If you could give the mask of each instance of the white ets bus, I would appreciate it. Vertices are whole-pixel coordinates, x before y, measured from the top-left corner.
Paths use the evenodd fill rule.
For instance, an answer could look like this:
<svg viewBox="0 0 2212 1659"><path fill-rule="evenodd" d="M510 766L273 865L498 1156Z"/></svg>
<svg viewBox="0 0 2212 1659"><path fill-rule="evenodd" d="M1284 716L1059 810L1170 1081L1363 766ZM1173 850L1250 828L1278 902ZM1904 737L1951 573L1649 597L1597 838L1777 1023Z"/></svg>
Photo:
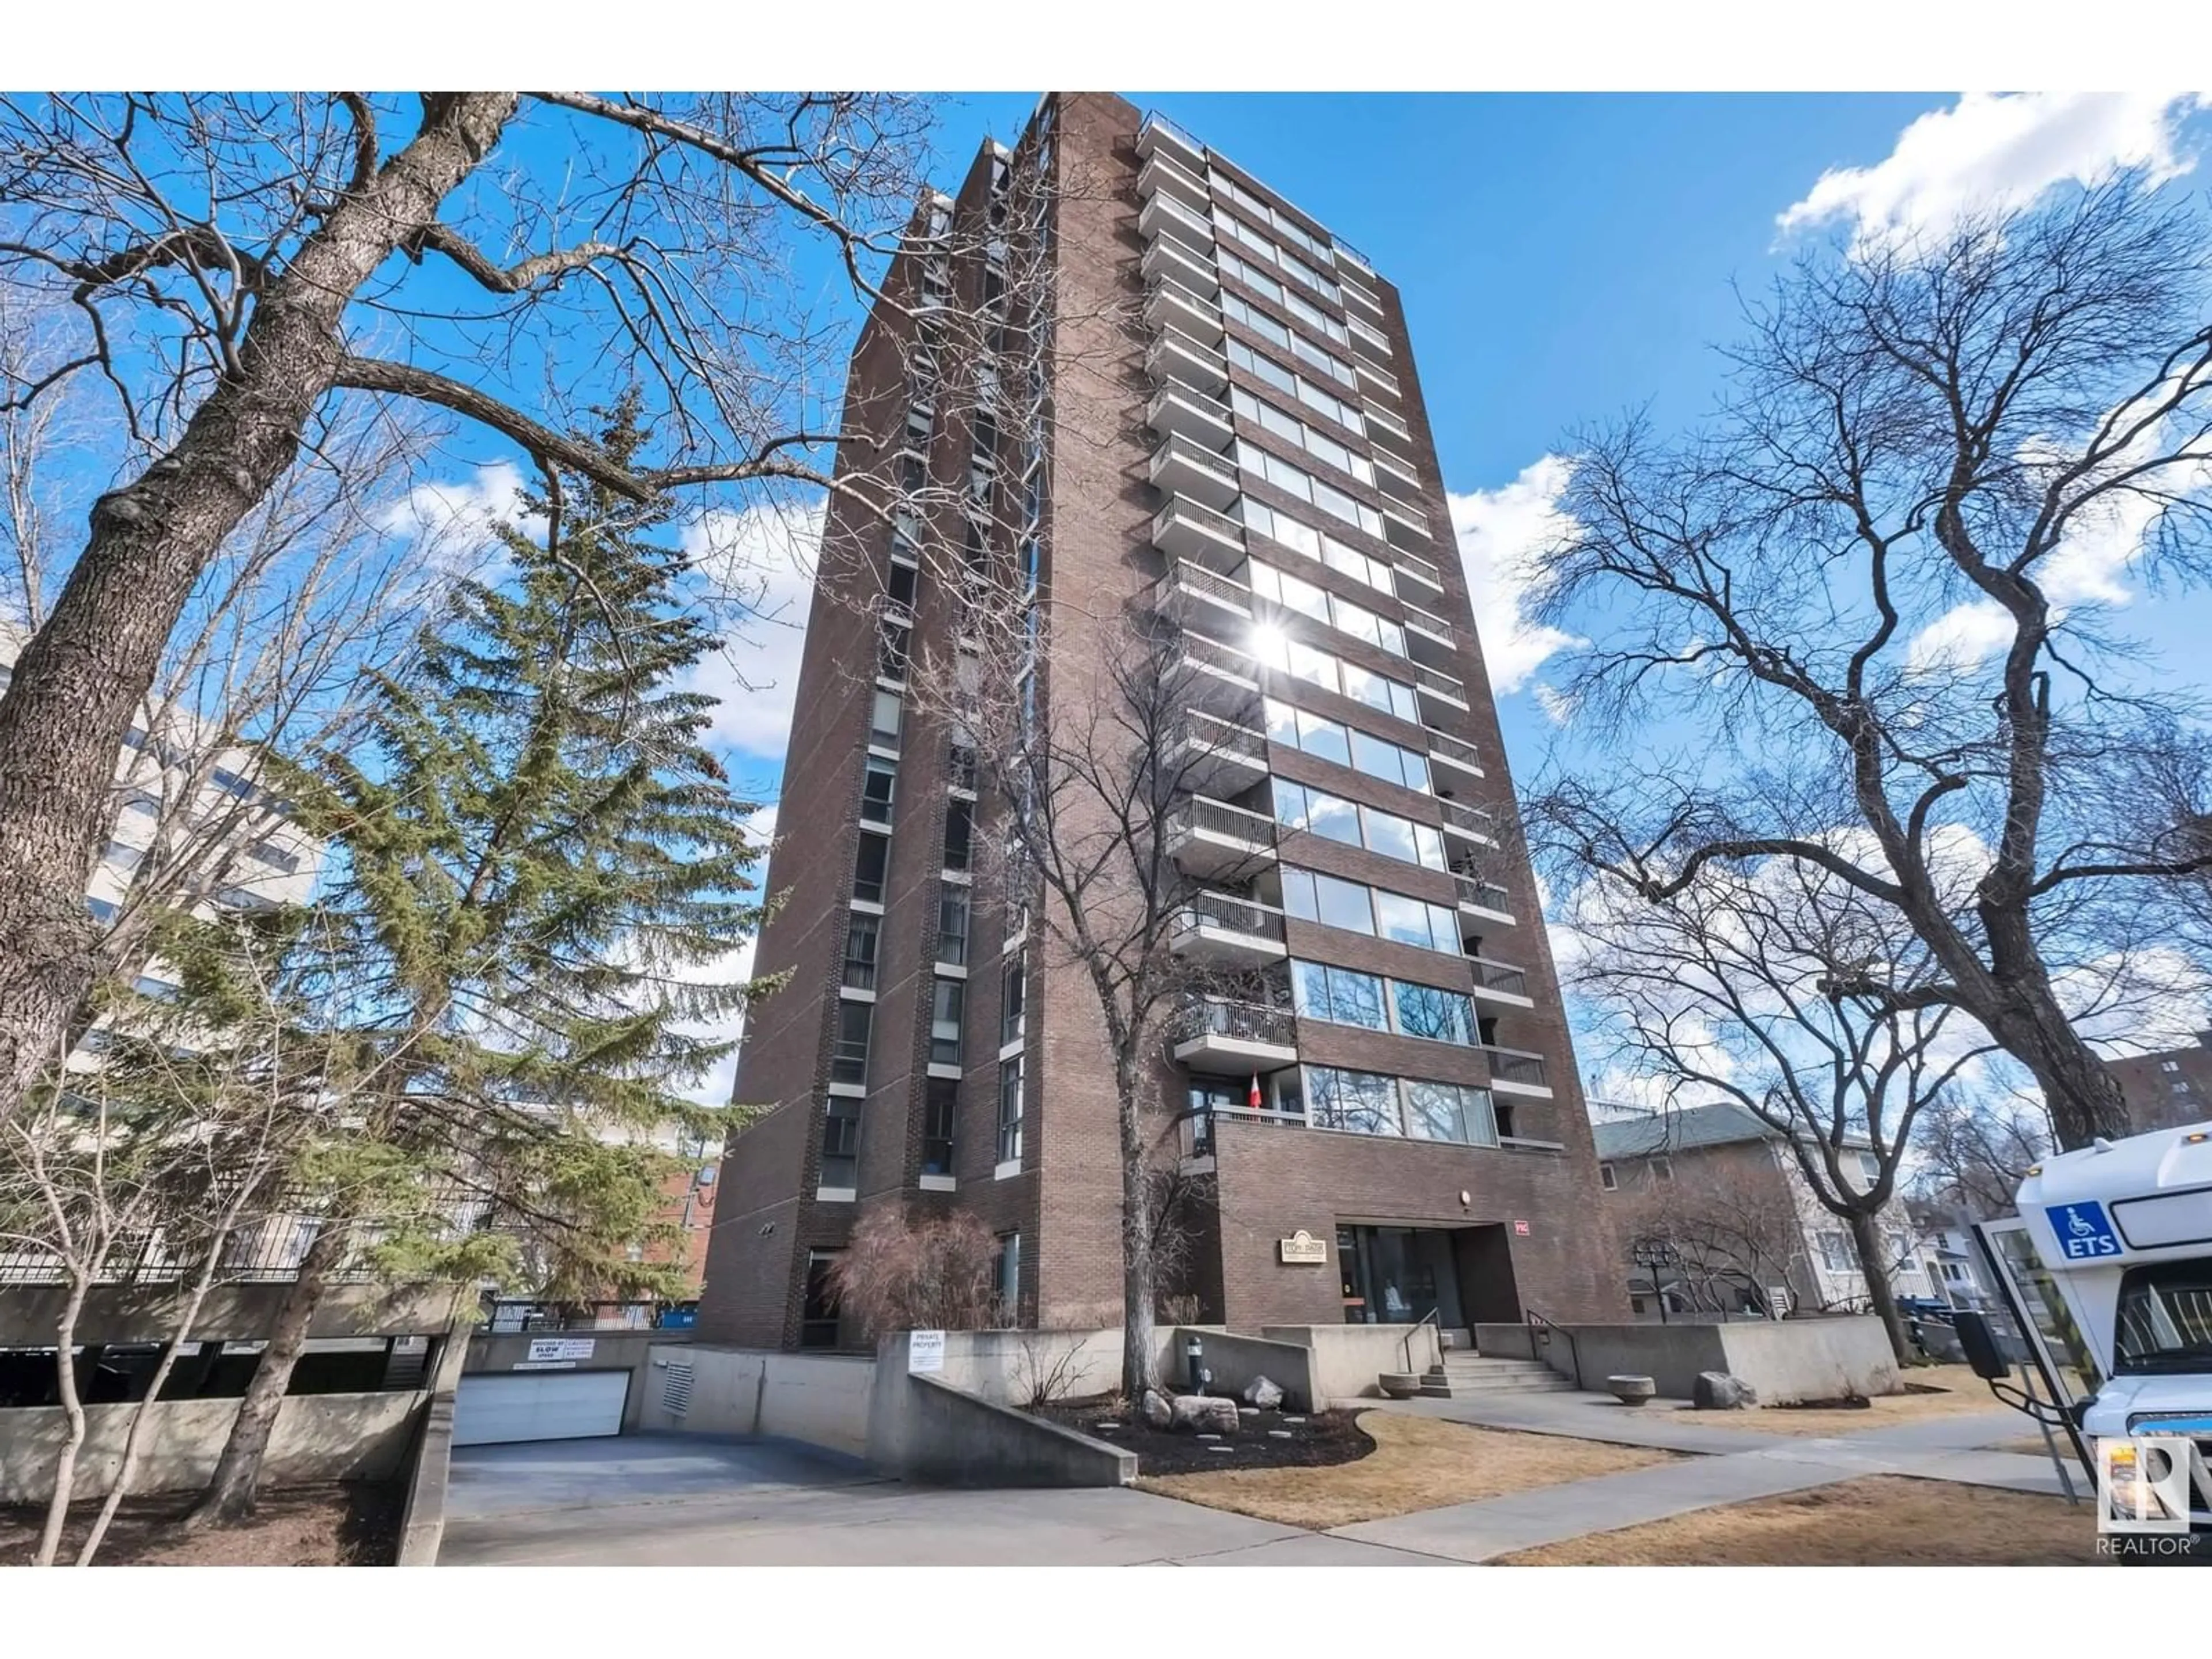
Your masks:
<svg viewBox="0 0 2212 1659"><path fill-rule="evenodd" d="M2212 1492L2206 1460L2212 1457L2212 1122L2147 1133L2052 1156L2031 1170L2017 1192L2016 1216L1977 1228L2054 1408L2045 1409L1999 1382L2010 1371L1978 1319L1959 1332L1978 1370L2001 1397L2067 1432L2100 1492L2103 1504L2127 1512L2100 1518L2105 1531L2155 1530L2197 1534L2186 1553L2212 1561Z"/></svg>

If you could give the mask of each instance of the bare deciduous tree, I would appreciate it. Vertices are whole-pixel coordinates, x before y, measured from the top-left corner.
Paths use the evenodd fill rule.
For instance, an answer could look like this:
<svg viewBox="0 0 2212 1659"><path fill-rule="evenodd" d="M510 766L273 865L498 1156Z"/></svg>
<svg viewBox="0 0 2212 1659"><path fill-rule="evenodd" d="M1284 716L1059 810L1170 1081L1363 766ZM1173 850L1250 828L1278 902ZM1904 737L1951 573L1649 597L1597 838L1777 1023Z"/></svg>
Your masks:
<svg viewBox="0 0 2212 1659"><path fill-rule="evenodd" d="M471 424L532 459L551 483L563 466L632 500L791 478L825 485L809 453L826 427L817 373L832 340L788 306L787 233L817 235L865 289L877 222L902 225L912 201L918 107L902 100L845 94L610 98L581 92L417 94L46 95L0 100L0 284L70 308L76 331L53 366L0 389L0 411L23 411L81 383L101 388L115 482L91 507L88 532L0 702L0 1114L10 1113L96 975L99 939L80 899L106 833L114 760L194 588L243 521L358 405L394 403ZM635 381L665 455L649 466L574 435L585 405ZM580 338L597 351L573 390L552 368Z"/></svg>
<svg viewBox="0 0 2212 1659"><path fill-rule="evenodd" d="M1692 1310L1724 1315L1751 1310L1767 1316L1770 1288L1790 1285L1804 1257L1802 1220L1792 1195L1777 1171L1705 1157L1670 1160L1670 1178L1660 1181L1632 1162L1618 1165L1627 1176L1619 1197L1620 1235L1633 1255L1659 1260L1648 1268L1656 1294L1666 1295L1671 1280Z"/></svg>
<svg viewBox="0 0 2212 1659"><path fill-rule="evenodd" d="M1870 970L1849 988L1855 999L1905 1016L1948 1007L1977 1022L2035 1077L2063 1145L2126 1131L2121 1092L2076 1026L2068 981L2102 975L2146 943L2140 887L2212 867L2201 826L2207 802L2148 799L2112 785L2174 741L2178 708L2098 622L2112 576L2130 560L2155 580L2189 586L2212 574L2212 327L2206 326L2207 240L2201 214L2123 176L2042 205L1966 221L1953 230L1808 254L1750 317L1722 412L1711 428L1670 443L1634 418L1586 439L1560 506L1572 526L1539 556L1542 615L1597 635L1565 691L1581 739L1607 745L1601 771L1554 781L1527 815L1566 883L1603 871L1660 904L1715 867L1779 858L1842 884L1911 930L1933 971L1899 985Z"/></svg>
<svg viewBox="0 0 2212 1659"><path fill-rule="evenodd" d="M1655 902L1615 879L1600 878L1578 891L1571 917L1583 940L1569 981L1599 1008L1623 1060L1662 1082L1681 1104L1734 1101L1771 1128L1815 1200L1849 1228L1870 1300L1901 1360L1911 1351L1891 1288L1880 1219L1899 1194L1900 1171L1919 1114L1953 1087L1993 1045L1953 1004L1915 997L1942 970L1889 908L1824 869L1778 856L1747 866L1713 862ZM1881 996L1863 993L1870 980L1887 988Z"/></svg>

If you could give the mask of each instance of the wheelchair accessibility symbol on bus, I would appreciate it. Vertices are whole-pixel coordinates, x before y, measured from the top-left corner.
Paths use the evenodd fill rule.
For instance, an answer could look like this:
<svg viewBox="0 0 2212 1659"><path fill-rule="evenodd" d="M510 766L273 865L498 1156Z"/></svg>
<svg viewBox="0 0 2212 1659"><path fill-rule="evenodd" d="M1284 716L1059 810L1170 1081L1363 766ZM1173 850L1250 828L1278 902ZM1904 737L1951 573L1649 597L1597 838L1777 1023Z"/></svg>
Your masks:
<svg viewBox="0 0 2212 1659"><path fill-rule="evenodd" d="M2087 1260L2122 1255L2122 1247L2100 1204L2091 1200L2048 1206L2045 1211L2064 1256L2070 1260Z"/></svg>

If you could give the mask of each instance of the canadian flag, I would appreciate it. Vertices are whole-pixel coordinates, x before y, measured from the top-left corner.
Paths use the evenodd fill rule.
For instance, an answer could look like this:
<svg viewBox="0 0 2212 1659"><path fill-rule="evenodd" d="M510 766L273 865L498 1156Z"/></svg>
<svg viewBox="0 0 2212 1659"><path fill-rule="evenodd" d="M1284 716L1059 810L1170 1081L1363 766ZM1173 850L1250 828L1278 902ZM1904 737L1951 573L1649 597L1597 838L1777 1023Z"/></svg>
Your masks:
<svg viewBox="0 0 2212 1659"><path fill-rule="evenodd" d="M1248 1098L1249 1109L1256 1112L1263 1108L1263 1097L1260 1080L1256 1073L1253 1075Z"/></svg>

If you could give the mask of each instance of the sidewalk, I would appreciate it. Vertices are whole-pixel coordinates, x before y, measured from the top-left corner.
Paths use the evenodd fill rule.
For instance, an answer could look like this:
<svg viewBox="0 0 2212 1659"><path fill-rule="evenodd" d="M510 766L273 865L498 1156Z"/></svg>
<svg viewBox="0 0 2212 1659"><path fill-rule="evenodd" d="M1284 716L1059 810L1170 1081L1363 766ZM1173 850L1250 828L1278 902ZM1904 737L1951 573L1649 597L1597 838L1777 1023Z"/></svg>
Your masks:
<svg viewBox="0 0 2212 1659"><path fill-rule="evenodd" d="M1395 1401L1384 1407L1488 1427L1701 1454L1672 1463L1336 1528L1330 1536L1475 1564L1540 1546L1874 1474L1898 1474L2051 1495L2063 1492L2057 1474L2046 1459L1972 1449L2003 1435L2019 1419L2008 1410L1959 1415L1828 1438L1771 1435L1672 1421L1680 1413L1631 1411L1602 1395L1551 1394L1514 1399Z"/></svg>

